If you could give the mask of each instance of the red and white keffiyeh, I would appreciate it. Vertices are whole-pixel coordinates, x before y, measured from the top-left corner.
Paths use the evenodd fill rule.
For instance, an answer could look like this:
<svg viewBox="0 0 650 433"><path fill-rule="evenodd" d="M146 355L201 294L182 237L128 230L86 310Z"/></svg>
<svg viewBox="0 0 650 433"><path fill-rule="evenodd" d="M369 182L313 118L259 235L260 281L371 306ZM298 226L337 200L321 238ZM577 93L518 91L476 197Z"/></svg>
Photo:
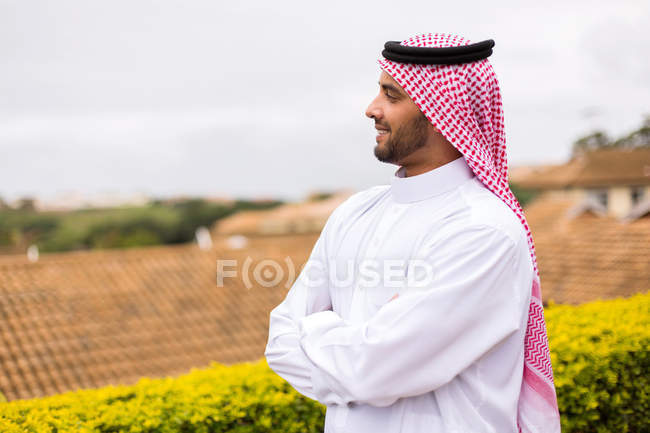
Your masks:
<svg viewBox="0 0 650 433"><path fill-rule="evenodd" d="M532 236L523 212L508 183L504 122L500 90L495 72L487 59L462 64L444 65L426 65L396 62L382 58L378 60L382 69L396 80L430 121L463 155L476 176L517 215L527 232L530 254L535 272L531 287L532 294L525 340L523 378L518 408L518 431L525 433L551 433L560 432L560 417L558 409L542 302L539 275ZM460 36L436 33L418 35L403 41L401 45L419 47L446 47L468 45L472 42Z"/></svg>

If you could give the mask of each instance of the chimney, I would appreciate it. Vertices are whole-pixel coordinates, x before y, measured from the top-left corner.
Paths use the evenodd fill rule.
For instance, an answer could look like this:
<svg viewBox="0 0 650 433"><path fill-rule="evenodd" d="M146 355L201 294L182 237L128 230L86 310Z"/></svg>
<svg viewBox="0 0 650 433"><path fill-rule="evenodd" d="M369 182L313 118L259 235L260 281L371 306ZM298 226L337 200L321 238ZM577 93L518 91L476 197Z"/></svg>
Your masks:
<svg viewBox="0 0 650 433"><path fill-rule="evenodd" d="M39 253L37 245L33 244L28 247L27 252L27 257L30 262L37 262L39 258Z"/></svg>
<svg viewBox="0 0 650 433"><path fill-rule="evenodd" d="M202 227L197 228L195 232L195 238L200 249L206 251L212 249L212 245L213 245L211 236L209 230L204 226L200 226Z"/></svg>

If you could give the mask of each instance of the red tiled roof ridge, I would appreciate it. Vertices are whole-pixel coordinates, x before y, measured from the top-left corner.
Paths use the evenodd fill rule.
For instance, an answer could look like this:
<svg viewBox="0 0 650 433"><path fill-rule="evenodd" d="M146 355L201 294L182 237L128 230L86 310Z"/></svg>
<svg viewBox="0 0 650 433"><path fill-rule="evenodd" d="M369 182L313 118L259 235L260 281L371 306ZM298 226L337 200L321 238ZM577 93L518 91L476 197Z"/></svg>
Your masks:
<svg viewBox="0 0 650 433"><path fill-rule="evenodd" d="M167 244L121 248L81 249L68 251L48 252L39 252L39 258L37 262L46 261L72 259L80 257L97 256L136 258L143 254L164 254L175 253L185 250L189 252L214 253L216 249L205 251L200 249L195 242L189 242L178 244ZM4 255L0 255L0 266L7 264L13 264L17 262L27 261L26 254L8 254Z"/></svg>
<svg viewBox="0 0 650 433"><path fill-rule="evenodd" d="M519 185L524 187L545 189L550 188L577 187L594 187L614 185L650 185L650 147L629 149L619 148L590 150L573 156L567 163L544 166L535 171L532 167L530 173L517 181Z"/></svg>

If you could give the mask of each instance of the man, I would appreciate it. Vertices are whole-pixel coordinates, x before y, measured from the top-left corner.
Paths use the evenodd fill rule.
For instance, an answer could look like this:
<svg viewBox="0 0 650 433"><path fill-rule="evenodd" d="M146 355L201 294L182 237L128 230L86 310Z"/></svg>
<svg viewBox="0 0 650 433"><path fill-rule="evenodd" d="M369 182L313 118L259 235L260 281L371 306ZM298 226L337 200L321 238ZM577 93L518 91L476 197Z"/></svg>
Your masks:
<svg viewBox="0 0 650 433"><path fill-rule="evenodd" d="M283 302L271 311L268 343L264 354L271 368L304 395L327 405L325 432L381 433L560 432L560 427L533 244L524 216L508 185L503 116L497 78L487 58L492 52L493 40L473 44L458 35L424 34L400 42L387 42L380 63L379 93L365 112L377 128L375 155L379 160L400 166L387 184L356 193L333 211L312 251L308 262ZM401 260L409 264L396 275L411 278L399 285L387 277L386 264ZM368 278L368 264L374 265L385 278Z"/></svg>

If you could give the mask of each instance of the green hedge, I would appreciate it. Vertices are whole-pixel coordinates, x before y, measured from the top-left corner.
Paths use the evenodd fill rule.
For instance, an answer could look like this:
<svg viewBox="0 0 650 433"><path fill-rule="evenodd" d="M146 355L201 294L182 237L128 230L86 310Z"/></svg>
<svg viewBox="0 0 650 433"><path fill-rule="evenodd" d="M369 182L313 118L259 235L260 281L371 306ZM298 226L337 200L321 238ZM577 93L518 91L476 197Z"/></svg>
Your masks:
<svg viewBox="0 0 650 433"><path fill-rule="evenodd" d="M109 386L94 390L82 390L49 397L27 400L17 400L0 405L0 433L47 432L69 433L105 432L194 433L223 432L250 433L281 432L293 433L322 432L325 408L317 402L301 396L285 381L271 371L263 359L256 363L244 363L228 367L214 362L208 369L194 369L189 373L177 378L152 379L142 378L133 386Z"/></svg>
<svg viewBox="0 0 650 433"><path fill-rule="evenodd" d="M0 403L0 433L44 432L70 433L75 432L103 432L194 433L223 432L252 433L278 432L295 433L323 432L325 407L300 395L286 382L270 370L263 359L257 362L226 366L216 363L205 369L194 369L188 374L175 378L153 379L143 378L133 386L110 386L94 390L85 390L37 399ZM648 350L650 335L647 324L650 314L650 293L623 300L590 303L578 307L551 305L546 312L556 385L564 433L585 432L626 432L637 433L650 431L646 418L649 412L648 381L650 361Z"/></svg>
<svg viewBox="0 0 650 433"><path fill-rule="evenodd" d="M594 302L578 306L552 305L545 310L556 390L562 419L563 432L599 432L633 433L650 432L650 399L649 395L650 387L650 327L650 294L640 294L630 298Z"/></svg>

